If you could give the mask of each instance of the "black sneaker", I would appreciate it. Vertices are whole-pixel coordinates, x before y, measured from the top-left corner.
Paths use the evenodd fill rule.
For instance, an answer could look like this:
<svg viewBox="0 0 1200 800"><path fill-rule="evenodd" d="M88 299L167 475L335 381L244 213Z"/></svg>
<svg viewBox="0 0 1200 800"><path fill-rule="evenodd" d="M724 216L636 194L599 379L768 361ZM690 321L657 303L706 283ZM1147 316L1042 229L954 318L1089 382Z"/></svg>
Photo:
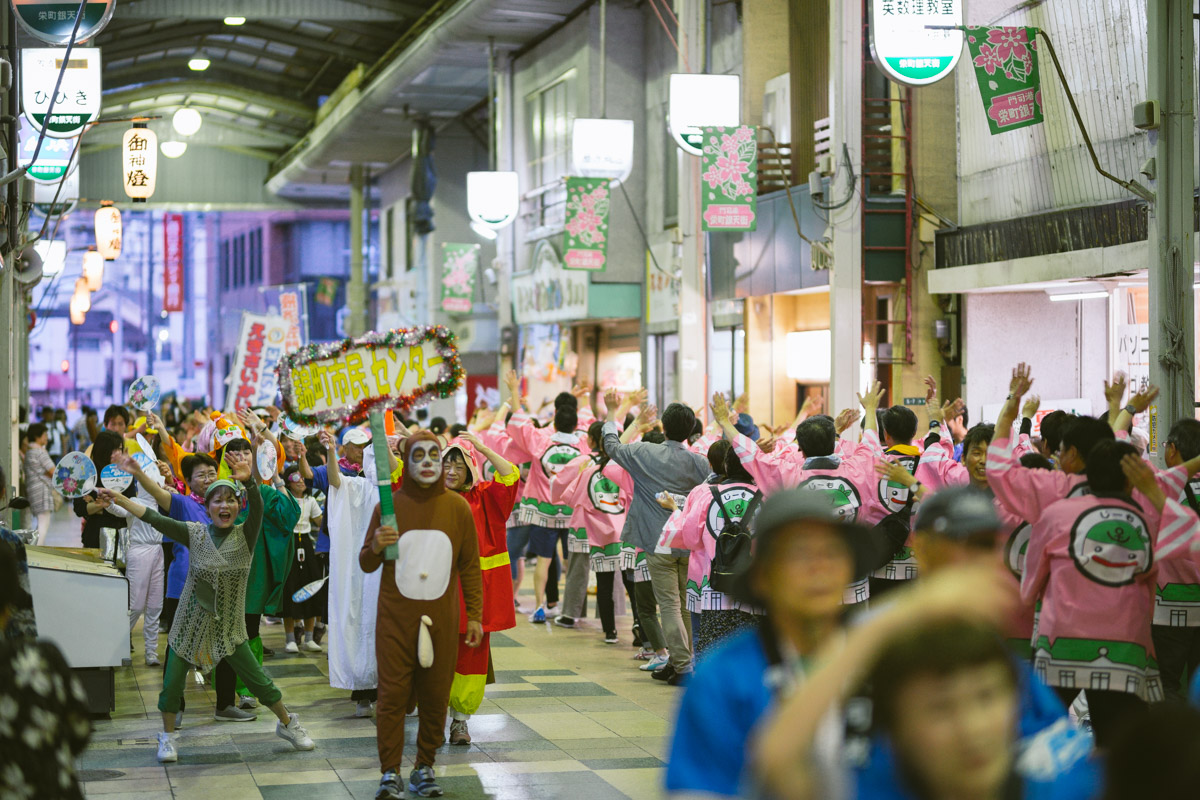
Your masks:
<svg viewBox="0 0 1200 800"><path fill-rule="evenodd" d="M263 649L263 654L264 658L272 657L276 655L274 650L264 646Z"/></svg>
<svg viewBox="0 0 1200 800"><path fill-rule="evenodd" d="M325 637L327 629L327 626L318 623L315 627L313 634L313 641L319 645Z"/></svg>
<svg viewBox="0 0 1200 800"><path fill-rule="evenodd" d="M393 771L387 771L382 776L379 787L375 794L376 800L401 800L404 795L403 789L400 783L398 772Z"/></svg>
<svg viewBox="0 0 1200 800"><path fill-rule="evenodd" d="M428 766L419 766L410 772L407 790L421 797L441 797L444 793L440 786L436 783L432 768Z"/></svg>
<svg viewBox="0 0 1200 800"><path fill-rule="evenodd" d="M673 686L686 686L690 681L692 677L692 672L686 672L682 673L673 671L673 673L667 680L668 685Z"/></svg>
<svg viewBox="0 0 1200 800"><path fill-rule="evenodd" d="M559 615L554 618L554 624L557 626L567 628L574 628L576 623L574 618L564 615Z"/></svg>
<svg viewBox="0 0 1200 800"><path fill-rule="evenodd" d="M677 674L675 669L672 665L668 664L667 665L657 670L652 673L652 678L656 680L667 682Z"/></svg>

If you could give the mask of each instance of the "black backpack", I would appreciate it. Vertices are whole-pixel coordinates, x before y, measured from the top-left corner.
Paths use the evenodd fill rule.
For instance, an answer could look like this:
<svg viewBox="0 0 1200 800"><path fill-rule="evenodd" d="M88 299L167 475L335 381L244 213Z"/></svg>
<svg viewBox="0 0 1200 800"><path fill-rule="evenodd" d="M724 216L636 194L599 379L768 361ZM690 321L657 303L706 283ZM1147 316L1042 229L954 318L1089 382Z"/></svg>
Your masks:
<svg viewBox="0 0 1200 800"><path fill-rule="evenodd" d="M749 567L752 557L752 533L750 525L762 497L761 492L756 490L741 520L730 520L722 503L718 487L711 485L710 490L721 516L725 518L725 524L719 534L715 535L716 547L710 570L709 583L714 590L724 593L732 591L738 579Z"/></svg>

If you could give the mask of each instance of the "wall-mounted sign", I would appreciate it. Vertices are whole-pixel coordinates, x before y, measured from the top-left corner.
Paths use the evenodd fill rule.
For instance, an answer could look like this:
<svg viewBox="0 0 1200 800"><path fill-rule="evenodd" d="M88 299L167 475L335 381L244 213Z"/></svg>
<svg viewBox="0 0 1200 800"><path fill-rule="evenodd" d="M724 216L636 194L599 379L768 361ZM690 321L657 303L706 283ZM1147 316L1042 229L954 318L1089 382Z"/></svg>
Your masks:
<svg viewBox="0 0 1200 800"><path fill-rule="evenodd" d="M536 246L533 255L533 268L528 272L513 276L512 285L514 319L519 325L567 321L586 318L588 311L588 294L589 278L587 273L565 269L552 243L548 240L542 240Z"/></svg>
<svg viewBox="0 0 1200 800"><path fill-rule="evenodd" d="M164 282L163 311L168 312L179 312L184 310L185 280L184 247L184 219L182 214L170 213L164 215L163 221L164 241Z"/></svg>
<svg viewBox="0 0 1200 800"><path fill-rule="evenodd" d="M634 124L632 120L619 120L578 118L572 122L571 156L571 174L581 177L606 178L621 182L628 178L632 171L634 152Z"/></svg>
<svg viewBox="0 0 1200 800"><path fill-rule="evenodd" d="M519 185L517 173L513 172L480 171L467 173L467 198L468 212L471 219L488 228L499 230L506 227L514 221L519 210Z"/></svg>
<svg viewBox="0 0 1200 800"><path fill-rule="evenodd" d="M702 218L704 231L756 231L757 185L757 140L755 127L743 125L738 127L704 127L702 171Z"/></svg>
<svg viewBox="0 0 1200 800"><path fill-rule="evenodd" d="M931 29L926 26L959 26L963 24L962 0L872 0L869 26L872 56L879 67L892 81L911 86L924 86L940 80L953 70L962 52L963 31Z"/></svg>
<svg viewBox="0 0 1200 800"><path fill-rule="evenodd" d="M69 174L74 172L78 165L76 146L77 139L58 139L47 136L42 138L41 148L38 152L36 164L31 163L38 144L39 133L27 124L22 124L20 128L19 151L19 164L27 169L26 177L36 183L47 184L56 184ZM60 203L68 198L67 187L63 186L64 191L60 195ZM72 199L78 197L77 190Z"/></svg>
<svg viewBox="0 0 1200 800"><path fill-rule="evenodd" d="M681 150L700 157L703 135L701 128L707 126L724 126L735 127L740 124L740 75L730 75L695 73L676 73L669 76L668 126Z"/></svg>
<svg viewBox="0 0 1200 800"><path fill-rule="evenodd" d="M36 38L49 44L64 45L69 42L75 29L80 3L67 0L11 0L16 17L22 27ZM108 23L114 12L115 0L86 0L83 9L83 19L79 24L75 37L75 44L86 42L101 32Z"/></svg>
<svg viewBox="0 0 1200 800"><path fill-rule="evenodd" d="M605 269L609 234L610 182L608 178L587 178L569 177L567 183L566 216L564 238L564 262L567 269L581 269L597 271Z"/></svg>
<svg viewBox="0 0 1200 800"><path fill-rule="evenodd" d="M442 243L443 259L441 283L441 310L452 313L468 313L472 310L476 275L478 271L480 244L469 244Z"/></svg>
<svg viewBox="0 0 1200 800"><path fill-rule="evenodd" d="M21 52L22 103L25 116L36 131L45 128L47 136L65 138L76 137L99 116L101 107L101 54L99 48L73 47L69 61L64 65L65 48L24 48ZM62 78L57 96L53 94L61 69Z"/></svg>
<svg viewBox="0 0 1200 800"><path fill-rule="evenodd" d="M124 133L122 147L123 180L125 193L136 202L144 202L153 195L156 187L157 169L157 137L153 131L143 126L135 126Z"/></svg>

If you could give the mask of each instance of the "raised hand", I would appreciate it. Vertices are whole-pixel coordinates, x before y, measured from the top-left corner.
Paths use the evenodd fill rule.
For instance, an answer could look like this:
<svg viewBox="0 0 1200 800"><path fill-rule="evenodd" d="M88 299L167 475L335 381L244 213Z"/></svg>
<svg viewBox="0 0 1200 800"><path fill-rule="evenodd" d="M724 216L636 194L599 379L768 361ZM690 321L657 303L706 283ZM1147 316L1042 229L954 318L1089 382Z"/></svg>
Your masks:
<svg viewBox="0 0 1200 800"><path fill-rule="evenodd" d="M857 395L860 405L865 409L873 411L877 409L884 393L884 389L879 381L876 381L863 395Z"/></svg>
<svg viewBox="0 0 1200 800"><path fill-rule="evenodd" d="M606 409L610 417L615 419L618 414L621 407L621 394L615 389L607 389L604 396Z"/></svg>
<svg viewBox="0 0 1200 800"><path fill-rule="evenodd" d="M1111 383L1106 380L1105 385L1104 394L1110 408L1116 409L1120 407L1123 398L1127 387L1127 378L1124 372L1119 371L1115 374Z"/></svg>
<svg viewBox="0 0 1200 800"><path fill-rule="evenodd" d="M731 415L730 410L726 402L724 395L718 392L713 395L711 408L713 412L714 420L717 424L723 427L731 422Z"/></svg>
<svg viewBox="0 0 1200 800"><path fill-rule="evenodd" d="M857 409L844 409L839 413L835 419L835 428L838 435L851 427L861 417L861 412Z"/></svg>
<svg viewBox="0 0 1200 800"><path fill-rule="evenodd" d="M1031 395L1022 406L1021 414L1023 418L1033 419L1040 407L1040 397L1036 395Z"/></svg>
<svg viewBox="0 0 1200 800"><path fill-rule="evenodd" d="M119 468L134 475L140 469L136 461L125 450L114 450L111 455L111 462Z"/></svg>
<svg viewBox="0 0 1200 800"><path fill-rule="evenodd" d="M1031 376L1031 368L1024 362L1020 362L1012 373L1012 377L1010 381L1010 395L1014 398L1019 398L1024 396L1029 390L1034 382Z"/></svg>
<svg viewBox="0 0 1200 800"><path fill-rule="evenodd" d="M938 388L936 379L931 374L925 378L924 382L927 387L926 402L927 407L933 407L937 406L938 394Z"/></svg>
<svg viewBox="0 0 1200 800"><path fill-rule="evenodd" d="M1131 396L1128 404L1133 407L1134 411L1139 414L1144 412L1159 394L1159 388L1151 383L1146 389Z"/></svg>
<svg viewBox="0 0 1200 800"><path fill-rule="evenodd" d="M318 434L318 440L321 446L330 451L334 451L336 448L336 441L333 433L325 429L321 429Z"/></svg>

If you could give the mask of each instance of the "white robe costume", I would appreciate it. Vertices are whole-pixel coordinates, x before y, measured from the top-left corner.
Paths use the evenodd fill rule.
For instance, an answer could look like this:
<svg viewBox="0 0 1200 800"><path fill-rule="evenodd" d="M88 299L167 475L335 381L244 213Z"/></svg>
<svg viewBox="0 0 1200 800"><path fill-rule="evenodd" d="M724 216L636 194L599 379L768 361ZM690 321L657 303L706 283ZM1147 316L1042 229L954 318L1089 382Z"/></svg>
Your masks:
<svg viewBox="0 0 1200 800"><path fill-rule="evenodd" d="M331 687L350 690L376 689L378 683L375 643L376 619L381 570L365 574L360 566L358 556L378 500L378 489L375 483L373 459L369 447L364 454L367 477L341 476L341 487L330 484L328 496L328 522L330 542L329 613L331 635L328 641L329 676Z"/></svg>

